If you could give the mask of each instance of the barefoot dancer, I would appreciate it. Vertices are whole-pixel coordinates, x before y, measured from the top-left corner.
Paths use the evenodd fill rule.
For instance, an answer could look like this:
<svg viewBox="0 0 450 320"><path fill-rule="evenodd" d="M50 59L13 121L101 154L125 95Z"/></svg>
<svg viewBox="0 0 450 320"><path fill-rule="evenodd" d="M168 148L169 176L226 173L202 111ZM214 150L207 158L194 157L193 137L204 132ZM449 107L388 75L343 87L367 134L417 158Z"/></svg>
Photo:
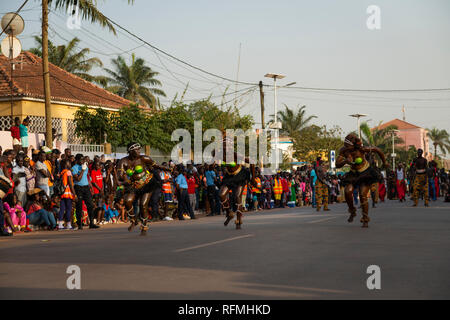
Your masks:
<svg viewBox="0 0 450 320"><path fill-rule="evenodd" d="M372 183L376 182L378 174L366 159L365 154L372 152L377 153L383 162L384 167L388 167L384 154L379 148L373 147L363 147L360 139L354 134L350 134L345 137L344 146L339 151L339 155L335 167L340 168L347 164L351 165L351 170L343 177L343 183L345 186L345 196L349 209L350 216L347 222L352 222L357 213L353 203L353 191L355 186L359 185L359 192L361 199L362 215L361 222L363 223L362 227L368 227L368 223L370 219L368 215L368 195Z"/></svg>
<svg viewBox="0 0 450 320"><path fill-rule="evenodd" d="M127 148L128 156L120 160L118 164L118 174L119 180L125 187L125 194L124 196L125 208L131 223L128 229L130 232L138 222L133 212L133 203L138 200L140 207L141 235L146 235L148 228L147 224L148 216L148 205L152 195L152 193L158 186L156 180L153 176L152 170L155 169L168 170L167 168L159 166L148 156L141 156L140 153L141 146L137 143L130 143Z"/></svg>
<svg viewBox="0 0 450 320"><path fill-rule="evenodd" d="M423 150L418 148L417 157L413 161L412 165L414 181L413 184L413 194L414 206L418 205L419 194L422 190L424 199L425 206L428 206L429 199L428 194L428 189L427 166L427 160L423 156Z"/></svg>
<svg viewBox="0 0 450 320"><path fill-rule="evenodd" d="M252 179L253 185L256 185L255 179L256 175L254 164L250 164L250 170L237 163L237 153L234 151L234 161L230 163L224 162L224 175L221 187L219 191L219 194L223 209L226 213L226 220L224 223L225 227L236 215L236 229L241 229L243 212L242 199L244 188L248 182ZM223 146L224 150L227 150L227 140L226 136L223 140ZM249 159L245 158L246 163L249 163ZM229 197L229 190L233 191ZM226 152L224 152L224 159L226 156ZM229 200L231 195L231 201Z"/></svg>

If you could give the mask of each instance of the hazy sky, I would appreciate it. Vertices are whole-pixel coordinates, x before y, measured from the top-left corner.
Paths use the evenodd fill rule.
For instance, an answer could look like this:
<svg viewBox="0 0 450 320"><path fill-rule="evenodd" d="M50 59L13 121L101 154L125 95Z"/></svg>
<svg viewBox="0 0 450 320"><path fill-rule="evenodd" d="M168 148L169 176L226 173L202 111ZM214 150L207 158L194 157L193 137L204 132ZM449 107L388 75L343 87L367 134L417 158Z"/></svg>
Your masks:
<svg viewBox="0 0 450 320"><path fill-rule="evenodd" d="M286 74L280 85L294 82L303 87L365 89L403 89L450 88L450 0L402 0L282 1L251 0L229 1L203 0L181 1L148 1L138 0L131 6L124 0L98 1L100 9L109 17L147 41L179 58L208 71L228 78L237 79L239 43L242 47L240 62L239 81L255 83L261 80L269 84L272 80L263 77L267 73ZM443 128L450 132L450 91L421 93L417 92L395 93L313 91L290 88L280 90L278 95L279 107L284 103L292 107L306 104L308 113L317 115L316 124L340 125L347 132L356 129L356 120L347 115L354 113L366 113L371 125L402 117L401 108L405 104L407 121L420 126ZM50 39L58 44L77 36L82 40L80 47L90 47L93 56L99 56L108 67L109 60L120 53L129 60L131 51L145 59L159 73L169 100L189 82L190 88L184 98L191 99L222 94L228 85L230 93L237 89L234 84L182 67L161 55L156 56L152 49L144 46L138 48L142 43L122 34L115 35L83 20L81 30L71 30L66 25L66 12L58 12L50 14ZM25 49L35 45L31 35L40 34L40 1L30 0L22 13L27 24L24 33L19 36ZM241 112L253 115L256 122L260 122L259 93L255 90L240 97ZM365 11L370 4L381 8L381 30L369 30L365 24L369 15ZM0 12L14 11L22 4L22 0L1 0ZM273 91L266 87L266 120L273 112ZM234 99L235 94L226 96L226 101ZM246 85L238 85L238 90L245 89ZM220 103L221 97L214 100Z"/></svg>

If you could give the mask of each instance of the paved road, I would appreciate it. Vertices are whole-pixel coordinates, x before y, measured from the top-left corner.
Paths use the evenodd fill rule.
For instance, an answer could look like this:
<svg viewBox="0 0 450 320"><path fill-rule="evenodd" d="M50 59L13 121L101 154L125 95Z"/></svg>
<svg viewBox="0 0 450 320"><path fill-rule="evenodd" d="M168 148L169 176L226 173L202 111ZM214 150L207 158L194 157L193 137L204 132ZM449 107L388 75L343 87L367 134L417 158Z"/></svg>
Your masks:
<svg viewBox="0 0 450 320"><path fill-rule="evenodd" d="M235 230L234 225L224 228L223 217L207 217L192 221L161 222L153 224L147 237L140 237L137 232L129 233L124 225L109 225L99 230L45 232L26 234L0 239L0 299L20 299L24 298L57 299L280 299L450 299L450 204L439 201L426 209L422 207L412 208L410 202L402 204L392 200L369 212L372 220L368 229L361 229L359 219L351 224L347 223L346 207L342 204L330 206L333 211L317 213L310 208L296 208L271 211L246 215L243 230ZM81 290L67 290L66 285L68 265L78 265L81 269ZM368 290L366 284L368 276L367 267L371 265L378 265L381 269L381 290Z"/></svg>

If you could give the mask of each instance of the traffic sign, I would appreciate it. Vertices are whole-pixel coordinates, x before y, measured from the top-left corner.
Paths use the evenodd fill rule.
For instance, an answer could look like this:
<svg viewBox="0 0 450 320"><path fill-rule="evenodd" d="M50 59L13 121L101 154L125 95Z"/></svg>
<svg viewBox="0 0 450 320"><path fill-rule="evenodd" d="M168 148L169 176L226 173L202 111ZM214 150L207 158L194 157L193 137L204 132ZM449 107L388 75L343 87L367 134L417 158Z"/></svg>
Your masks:
<svg viewBox="0 0 450 320"><path fill-rule="evenodd" d="M330 162L331 168L335 168L336 166L335 161L336 163L335 154L335 150L331 150L330 153Z"/></svg>

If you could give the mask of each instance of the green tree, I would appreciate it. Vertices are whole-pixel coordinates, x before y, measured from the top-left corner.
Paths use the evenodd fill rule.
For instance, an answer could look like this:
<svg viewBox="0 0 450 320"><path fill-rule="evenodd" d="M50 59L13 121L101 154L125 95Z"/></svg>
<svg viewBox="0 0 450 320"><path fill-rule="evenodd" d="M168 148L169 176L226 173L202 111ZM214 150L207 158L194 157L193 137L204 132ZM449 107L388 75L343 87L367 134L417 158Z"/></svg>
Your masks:
<svg viewBox="0 0 450 320"><path fill-rule="evenodd" d="M344 145L341 137L342 131L341 127L335 126L329 129L325 125L321 127L316 125L312 125L305 128L299 132L295 133L293 137L294 157L301 161L313 162L318 156L323 156L328 157L331 150L335 150L336 152Z"/></svg>
<svg viewBox="0 0 450 320"><path fill-rule="evenodd" d="M95 81L97 82L101 80L101 77L91 75L89 73L94 66L102 67L103 65L100 59L95 57L89 58L87 54L91 53L89 48L84 48L76 52L80 40L76 36L66 45L55 46L50 40L48 41L49 47L49 62L79 77L91 82ZM35 35L34 39L38 46L30 49L30 52L42 57L42 38Z"/></svg>
<svg viewBox="0 0 450 320"><path fill-rule="evenodd" d="M433 129L427 129L428 131L427 136L433 141L434 151L434 158L437 158L437 153L438 147L445 156L447 152L450 152L450 137L448 132L444 129L441 130L434 127Z"/></svg>
<svg viewBox="0 0 450 320"><path fill-rule="evenodd" d="M75 5L79 9L82 19L89 20L94 23L98 23L107 28L116 34L113 23L98 10L96 6L96 1L88 0L42 0L41 4L42 8L41 26L42 32L42 58L44 95L46 124L46 141L52 141L52 112L51 103L50 76L48 64L49 60L48 28L49 23L48 22L49 6L53 6L57 10L65 10L66 13L69 8L73 9ZM128 3L133 3L135 0L128 0Z"/></svg>
<svg viewBox="0 0 450 320"><path fill-rule="evenodd" d="M153 70L149 67L145 65L145 61L141 58L136 58L133 52L130 66L121 56L111 60L113 66L113 70L107 68L103 69L108 73L109 77L105 77L102 79L103 83L106 87L106 89L125 98L138 104L152 108L156 108L157 102L157 96L161 96L165 97L166 95L161 89L157 88L161 86L161 82L155 78L159 73Z"/></svg>
<svg viewBox="0 0 450 320"><path fill-rule="evenodd" d="M361 137L364 145L368 146L372 146L380 148L385 154L389 154L392 149L392 130L397 130L398 128L396 125L391 125L385 128L380 129L381 121L378 126L374 128L370 128L367 122L363 122L360 126L361 132ZM394 138L394 145L400 144L404 142L400 137L396 136Z"/></svg>
<svg viewBox="0 0 450 320"><path fill-rule="evenodd" d="M292 137L296 133L300 132L309 125L312 120L318 117L314 115L306 116L306 106L301 106L296 112L294 109L290 109L285 103L284 105L285 109L278 112L278 120L282 125L280 132L281 135L286 135ZM274 119L274 114L270 116ZM273 120L268 123L271 123L275 120Z"/></svg>
<svg viewBox="0 0 450 320"><path fill-rule="evenodd" d="M417 155L417 150L415 146L414 145L410 145L408 149L400 149L396 151L396 152L398 156L398 161L402 163L404 163L408 166Z"/></svg>
<svg viewBox="0 0 450 320"><path fill-rule="evenodd" d="M116 31L112 22L97 9L97 0L48 0L48 6L60 11L67 12L69 8L73 9L73 6L78 6L80 15L83 20L88 20L92 23L97 23L104 27L108 29L116 36ZM135 0L128 0L128 4L133 4Z"/></svg>
<svg viewBox="0 0 450 320"><path fill-rule="evenodd" d="M80 137L82 137L85 143L94 144L101 144L106 141L104 139L108 137L114 133L112 126L112 115L107 111L103 109L99 108L93 110L89 110L87 106L81 106L75 113L74 121L76 125L75 134Z"/></svg>

